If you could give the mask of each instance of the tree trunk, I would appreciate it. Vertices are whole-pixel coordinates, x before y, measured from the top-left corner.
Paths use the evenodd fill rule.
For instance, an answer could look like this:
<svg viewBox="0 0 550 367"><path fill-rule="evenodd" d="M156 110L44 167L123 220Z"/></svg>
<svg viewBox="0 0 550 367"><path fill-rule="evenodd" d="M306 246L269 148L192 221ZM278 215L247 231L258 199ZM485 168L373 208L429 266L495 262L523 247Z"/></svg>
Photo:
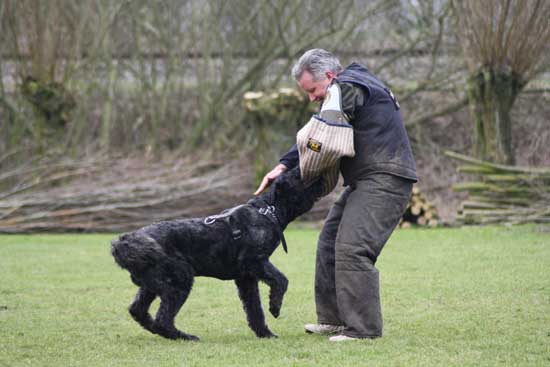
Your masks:
<svg viewBox="0 0 550 367"><path fill-rule="evenodd" d="M505 69L499 69L492 67L483 67L468 80L468 93L474 125L474 153L477 158L494 162L511 165L515 163L511 129L512 125L510 113L514 101L524 85L516 74Z"/></svg>

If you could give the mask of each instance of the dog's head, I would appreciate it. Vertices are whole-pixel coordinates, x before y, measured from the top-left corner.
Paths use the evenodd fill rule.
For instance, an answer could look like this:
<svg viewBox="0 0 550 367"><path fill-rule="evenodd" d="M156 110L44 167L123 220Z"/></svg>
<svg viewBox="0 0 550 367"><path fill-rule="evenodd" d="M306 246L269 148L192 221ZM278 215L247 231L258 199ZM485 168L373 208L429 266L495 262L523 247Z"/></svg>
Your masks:
<svg viewBox="0 0 550 367"><path fill-rule="evenodd" d="M273 202L286 211L286 218L288 222L305 213L311 209L316 201L320 196L322 192L322 184L321 179L306 187L302 181L299 166L284 173L277 178L273 184L270 194Z"/></svg>

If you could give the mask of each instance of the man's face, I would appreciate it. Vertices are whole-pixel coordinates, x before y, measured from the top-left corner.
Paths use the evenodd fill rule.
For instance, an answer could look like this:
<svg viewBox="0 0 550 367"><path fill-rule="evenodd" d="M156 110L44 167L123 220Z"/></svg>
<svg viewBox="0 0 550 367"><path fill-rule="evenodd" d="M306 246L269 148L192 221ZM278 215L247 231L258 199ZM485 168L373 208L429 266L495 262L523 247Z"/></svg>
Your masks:
<svg viewBox="0 0 550 367"><path fill-rule="evenodd" d="M312 74L308 71L304 71L298 81L298 85L307 93L310 101L321 102L325 99L326 93L328 87L334 78L336 76L331 72L326 72L324 78L319 80L315 81Z"/></svg>

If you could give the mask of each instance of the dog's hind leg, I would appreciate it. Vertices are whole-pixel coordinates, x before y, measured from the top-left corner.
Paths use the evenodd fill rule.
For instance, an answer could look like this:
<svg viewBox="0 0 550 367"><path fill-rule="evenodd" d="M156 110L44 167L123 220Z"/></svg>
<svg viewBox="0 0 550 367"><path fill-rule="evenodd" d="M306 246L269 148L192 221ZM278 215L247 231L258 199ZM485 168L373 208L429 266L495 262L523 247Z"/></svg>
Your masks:
<svg viewBox="0 0 550 367"><path fill-rule="evenodd" d="M276 335L271 332L265 322L265 317L262 308L257 279L250 276L243 276L235 280L243 307L246 314L249 327L253 330L257 337L264 338L276 337Z"/></svg>
<svg viewBox="0 0 550 367"><path fill-rule="evenodd" d="M175 327L175 318L177 314L187 298L189 291L185 292L181 290L175 292L167 293L160 296L161 302L153 325L153 329L155 333L169 339L200 340L197 336L185 333L179 330Z"/></svg>
<svg viewBox="0 0 550 367"><path fill-rule="evenodd" d="M193 270L186 262L173 260L160 265L156 270L157 276L155 280L155 292L159 294L161 302L152 326L154 333L170 339L199 340L199 338L193 335L187 334L179 330L175 326L175 318L180 309L185 302L191 290L193 282Z"/></svg>
<svg viewBox="0 0 550 367"><path fill-rule="evenodd" d="M140 324L143 328L149 331L153 332L152 326L153 320L151 316L148 311L151 304L157 296L153 292L149 291L143 286L138 289L138 291L133 302L129 308L129 312L134 320Z"/></svg>

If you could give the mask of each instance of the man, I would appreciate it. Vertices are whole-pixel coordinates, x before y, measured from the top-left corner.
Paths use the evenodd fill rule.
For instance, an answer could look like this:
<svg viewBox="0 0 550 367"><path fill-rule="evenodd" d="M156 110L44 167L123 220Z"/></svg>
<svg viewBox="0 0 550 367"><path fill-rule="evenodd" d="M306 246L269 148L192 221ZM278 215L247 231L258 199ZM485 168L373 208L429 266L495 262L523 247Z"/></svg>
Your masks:
<svg viewBox="0 0 550 367"><path fill-rule="evenodd" d="M346 188L329 212L318 240L315 280L315 298L318 323L305 325L306 332L326 335L335 334L328 340L339 341L381 337L383 326L380 300L379 277L375 264L382 249L403 215L409 200L413 184L417 180L415 163L399 109L399 104L389 89L365 68L355 62L344 69L337 58L326 50L314 49L306 52L294 66L292 72L300 87L308 94L310 101L321 102L320 119L330 122L341 118L353 127L353 141L355 153L354 157L343 157L340 161L340 169ZM256 193L262 192L278 175L300 163L298 149L296 145L280 159L280 164L265 176ZM332 104L330 114L323 116L327 102ZM338 98L340 111L334 111L334 95Z"/></svg>

